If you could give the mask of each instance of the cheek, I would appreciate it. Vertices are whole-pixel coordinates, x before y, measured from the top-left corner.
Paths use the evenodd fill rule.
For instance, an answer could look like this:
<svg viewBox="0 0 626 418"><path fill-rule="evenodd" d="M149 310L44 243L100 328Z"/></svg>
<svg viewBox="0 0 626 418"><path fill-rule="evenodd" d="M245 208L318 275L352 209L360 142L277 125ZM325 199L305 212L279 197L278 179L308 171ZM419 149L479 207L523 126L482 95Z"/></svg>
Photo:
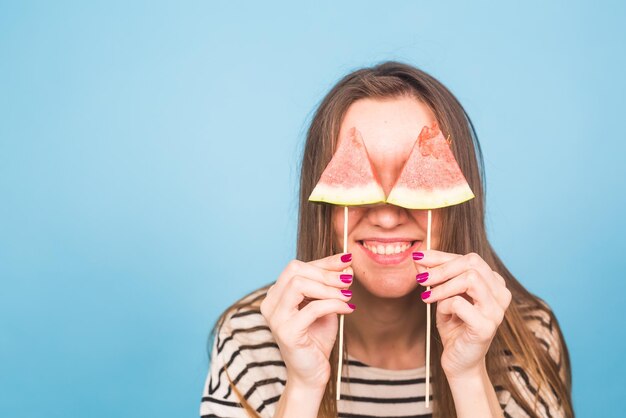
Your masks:
<svg viewBox="0 0 626 418"><path fill-rule="evenodd" d="M432 210L431 225L431 245L434 249L438 245L440 228L439 227L440 215L440 211L437 209ZM428 210L411 210L411 215L422 231L427 231L428 223Z"/></svg>
<svg viewBox="0 0 626 418"><path fill-rule="evenodd" d="M335 253L343 252L344 221L344 214L345 208L340 206L333 206L332 218L333 230L334 234L333 237ZM351 211L349 207L349 214L348 218L350 222ZM351 232L350 225L348 225L348 232Z"/></svg>
<svg viewBox="0 0 626 418"><path fill-rule="evenodd" d="M411 215L414 220L417 224L422 230L426 231L428 223L428 210L411 210ZM437 216L436 210L432 210L432 227L434 232L435 223Z"/></svg>
<svg viewBox="0 0 626 418"><path fill-rule="evenodd" d="M348 231L350 235L356 228L360 222L364 215L366 209L359 207L350 207L348 211ZM344 221L343 212L342 209L341 216L341 230L343 234Z"/></svg>
<svg viewBox="0 0 626 418"><path fill-rule="evenodd" d="M343 208L333 207L331 221L332 219L333 233L333 254L341 251L342 244L343 216Z"/></svg>
<svg viewBox="0 0 626 418"><path fill-rule="evenodd" d="M342 247L344 231L344 207L337 206L333 207L332 220L334 235L334 241L337 248L341 249ZM355 207L348 207L348 234L351 235L363 215L364 209Z"/></svg>

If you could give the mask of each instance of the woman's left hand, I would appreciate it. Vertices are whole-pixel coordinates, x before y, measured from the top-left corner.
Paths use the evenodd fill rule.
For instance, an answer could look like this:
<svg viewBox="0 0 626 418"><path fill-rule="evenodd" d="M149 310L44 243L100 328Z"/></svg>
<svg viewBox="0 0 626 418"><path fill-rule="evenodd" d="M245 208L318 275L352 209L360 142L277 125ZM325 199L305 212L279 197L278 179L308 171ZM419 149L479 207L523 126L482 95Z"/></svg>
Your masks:
<svg viewBox="0 0 626 418"><path fill-rule="evenodd" d="M511 300L511 293L506 287L505 281L501 275L493 270L478 254L472 253L460 255L431 250L422 252L423 258L415 261L418 272L418 283L424 286L433 286L430 292L422 292L422 299L427 303L437 302L436 323L444 347L441 361L442 367L448 379L467 376L480 372L485 366L485 357L497 329L501 323Z"/></svg>

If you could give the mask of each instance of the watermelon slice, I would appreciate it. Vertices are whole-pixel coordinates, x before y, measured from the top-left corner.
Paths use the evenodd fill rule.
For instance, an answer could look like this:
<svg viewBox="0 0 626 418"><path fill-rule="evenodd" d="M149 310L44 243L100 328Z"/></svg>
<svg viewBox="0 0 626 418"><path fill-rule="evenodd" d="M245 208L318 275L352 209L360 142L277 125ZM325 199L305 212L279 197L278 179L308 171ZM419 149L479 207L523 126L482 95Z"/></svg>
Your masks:
<svg viewBox="0 0 626 418"><path fill-rule="evenodd" d="M435 121L431 127L424 126L402 170L387 199L387 203L411 209L432 209L454 205L472 199L474 196L453 155L448 143L439 129Z"/></svg>
<svg viewBox="0 0 626 418"><path fill-rule="evenodd" d="M340 141L336 150L331 160L321 176L319 181L309 197L309 201L322 202L338 205L347 206L373 204L385 202L385 194L372 165L360 132L354 127L349 130L347 137Z"/></svg>

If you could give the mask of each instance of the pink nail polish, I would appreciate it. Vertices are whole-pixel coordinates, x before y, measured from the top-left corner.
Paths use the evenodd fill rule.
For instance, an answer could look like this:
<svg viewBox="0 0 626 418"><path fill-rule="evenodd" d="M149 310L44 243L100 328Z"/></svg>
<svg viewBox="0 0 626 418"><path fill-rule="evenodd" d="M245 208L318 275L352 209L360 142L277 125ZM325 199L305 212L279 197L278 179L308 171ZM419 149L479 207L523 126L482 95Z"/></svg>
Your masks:
<svg viewBox="0 0 626 418"><path fill-rule="evenodd" d="M422 252L413 252L412 254L413 260L420 260L424 258L424 253Z"/></svg>
<svg viewBox="0 0 626 418"><path fill-rule="evenodd" d="M356 309L356 306L354 304L348 303L347 304L352 310Z"/></svg>
<svg viewBox="0 0 626 418"><path fill-rule="evenodd" d="M345 283L351 283L352 281L352 275L348 274L341 274L340 276L340 280Z"/></svg>
<svg viewBox="0 0 626 418"><path fill-rule="evenodd" d="M429 291L426 291L421 294L421 298L424 300L428 298L429 296L430 298L431 293L430 289Z"/></svg>
<svg viewBox="0 0 626 418"><path fill-rule="evenodd" d="M342 289L341 292L344 296L349 297L353 296L352 295L352 291L346 289Z"/></svg>
<svg viewBox="0 0 626 418"><path fill-rule="evenodd" d="M352 255L351 253L347 253L341 256L341 261L345 263L348 262L350 262L352 259Z"/></svg>
<svg viewBox="0 0 626 418"><path fill-rule="evenodd" d="M424 273L419 273L416 277L417 282L419 283L423 283L428 279L429 275L429 273L427 272L422 272Z"/></svg>

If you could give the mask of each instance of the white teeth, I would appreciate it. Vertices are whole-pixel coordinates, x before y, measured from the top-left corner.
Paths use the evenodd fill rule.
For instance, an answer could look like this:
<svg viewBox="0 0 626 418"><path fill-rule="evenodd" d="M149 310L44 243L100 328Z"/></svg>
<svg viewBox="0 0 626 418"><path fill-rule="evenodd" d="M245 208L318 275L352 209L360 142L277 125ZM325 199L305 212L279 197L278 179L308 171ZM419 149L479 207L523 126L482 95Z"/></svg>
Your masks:
<svg viewBox="0 0 626 418"><path fill-rule="evenodd" d="M407 250L411 245L410 243L400 244L392 244L384 245L380 244L376 246L370 246L364 243L363 242L363 246L375 254L382 254L387 255L398 254L403 252Z"/></svg>

